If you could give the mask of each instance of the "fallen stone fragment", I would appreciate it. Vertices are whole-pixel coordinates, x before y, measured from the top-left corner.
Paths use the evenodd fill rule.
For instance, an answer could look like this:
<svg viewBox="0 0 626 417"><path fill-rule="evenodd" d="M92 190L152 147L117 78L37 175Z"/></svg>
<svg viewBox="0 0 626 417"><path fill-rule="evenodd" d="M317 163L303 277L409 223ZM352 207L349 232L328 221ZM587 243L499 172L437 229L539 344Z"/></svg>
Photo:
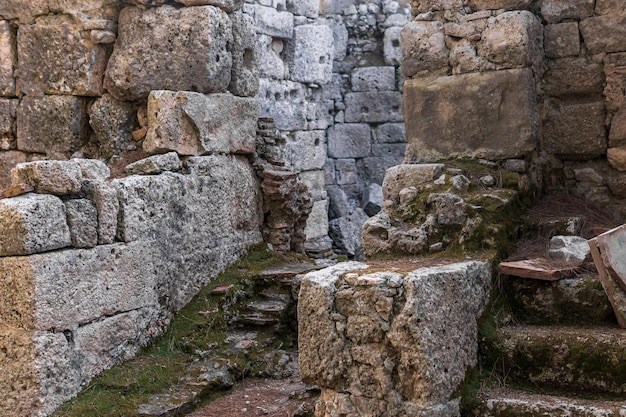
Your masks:
<svg viewBox="0 0 626 417"><path fill-rule="evenodd" d="M551 238L548 255L552 259L556 259L577 264L582 264L590 255L588 240L578 236L555 236Z"/></svg>
<svg viewBox="0 0 626 417"><path fill-rule="evenodd" d="M67 161L36 161L32 162L18 164L11 172L12 184L17 185L24 183L33 186L36 193L44 194L63 195L79 194L81 188L82 174L79 164Z"/></svg>
<svg viewBox="0 0 626 417"><path fill-rule="evenodd" d="M2 192L2 196L0 198L9 198L14 197L34 191L34 187L28 184L26 184L22 183L11 187L7 189Z"/></svg>
<svg viewBox="0 0 626 417"><path fill-rule="evenodd" d="M182 167L181 162L176 152L168 152L170 153L159 155L155 155L135 162L128 165L124 170L127 175L145 175L158 174L165 171L179 171Z"/></svg>
<svg viewBox="0 0 626 417"><path fill-rule="evenodd" d="M70 234L66 220L66 212L64 203L57 197L49 195L28 194L0 201L0 256L25 255L63 248L71 245Z"/></svg>
<svg viewBox="0 0 626 417"><path fill-rule="evenodd" d="M536 258L527 260L504 262L499 263L499 271L503 274L523 278L528 278L549 281L555 281L572 276L577 270L579 266L570 266L557 267L551 264L549 260L541 258Z"/></svg>

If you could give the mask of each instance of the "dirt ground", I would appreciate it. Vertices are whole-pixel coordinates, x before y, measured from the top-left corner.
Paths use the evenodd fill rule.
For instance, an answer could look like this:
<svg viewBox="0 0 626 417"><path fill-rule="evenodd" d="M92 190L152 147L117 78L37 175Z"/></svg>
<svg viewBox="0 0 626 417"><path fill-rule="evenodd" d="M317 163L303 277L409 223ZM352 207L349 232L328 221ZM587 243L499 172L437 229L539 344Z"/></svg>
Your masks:
<svg viewBox="0 0 626 417"><path fill-rule="evenodd" d="M318 395L319 391L302 383L298 377L280 380L258 379L245 380L242 385L235 389L228 395L219 399L205 407L192 413L188 417L287 417L300 417L313 416L314 403Z"/></svg>

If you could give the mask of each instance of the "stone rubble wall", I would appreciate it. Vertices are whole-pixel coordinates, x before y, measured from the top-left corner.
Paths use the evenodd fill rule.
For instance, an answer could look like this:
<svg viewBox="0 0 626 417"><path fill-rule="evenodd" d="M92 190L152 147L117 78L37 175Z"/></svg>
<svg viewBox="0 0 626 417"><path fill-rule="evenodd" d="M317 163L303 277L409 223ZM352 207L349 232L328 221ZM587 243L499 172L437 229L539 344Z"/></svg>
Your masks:
<svg viewBox="0 0 626 417"><path fill-rule="evenodd" d="M45 416L86 386L94 375L132 356L164 330L172 313L184 306L205 285L246 252L248 246L262 242L263 200L260 180L253 167L259 110L254 21L241 11L241 1L140 1L88 0L69 1L9 0L0 5L0 189L8 189L0 200L0 339L0 371L7 377L0 380L0 414L8 416Z"/></svg>
<svg viewBox="0 0 626 417"><path fill-rule="evenodd" d="M609 0L567 2L560 0L479 0L465 1L413 0L412 5L412 21L402 29L403 73L407 78L404 88L404 106L408 143L405 162L433 162L452 157L476 157L496 161L524 158L528 165L539 165L543 172L537 184L549 193L570 192L610 208L620 217L626 217L626 205L623 173L626 169L624 138L624 76L626 45L626 7L623 3Z"/></svg>

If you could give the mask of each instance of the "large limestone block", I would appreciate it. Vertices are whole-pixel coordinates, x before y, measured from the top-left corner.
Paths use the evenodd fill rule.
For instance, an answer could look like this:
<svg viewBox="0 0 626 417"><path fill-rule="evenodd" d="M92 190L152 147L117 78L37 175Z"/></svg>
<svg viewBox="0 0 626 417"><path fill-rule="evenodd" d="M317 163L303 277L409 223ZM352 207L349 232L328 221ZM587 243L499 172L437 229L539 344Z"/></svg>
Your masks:
<svg viewBox="0 0 626 417"><path fill-rule="evenodd" d="M254 21L251 17L240 12L235 12L230 15L233 31L233 40L230 47L232 58L232 68L230 84L228 89L232 93L239 96L255 96L258 91L259 85L259 70L256 46L256 37Z"/></svg>
<svg viewBox="0 0 626 417"><path fill-rule="evenodd" d="M105 74L104 87L118 100L144 100L152 90L196 91L202 93L223 92L227 90L231 76L232 58L227 46L232 40L232 23L225 12L212 6L187 7L178 9L171 6L143 10L135 7L129 7L122 10L119 19L119 36Z"/></svg>
<svg viewBox="0 0 626 417"><path fill-rule="evenodd" d="M400 44L402 52L402 72L405 77L412 77L416 75L423 75L427 74L438 75L443 75L447 73L449 67L448 62L448 51L445 41L443 24L438 21L411 21L401 30Z"/></svg>
<svg viewBox="0 0 626 417"><path fill-rule="evenodd" d="M359 92L347 93L345 96L345 122L350 123L374 123L399 122L403 120L402 105L402 94L397 91L382 91L378 92Z"/></svg>
<svg viewBox="0 0 626 417"><path fill-rule="evenodd" d="M17 151L10 151L6 152L0 152L0 189L4 189L8 188L12 186L11 177L11 170L16 166L21 163L26 162L26 156L24 153Z"/></svg>
<svg viewBox="0 0 626 417"><path fill-rule="evenodd" d="M606 130L604 125L605 111L603 102L586 103L563 105L549 110L544 121L544 128L543 149L548 152L566 158L578 159L599 157L605 153L607 148Z"/></svg>
<svg viewBox="0 0 626 417"><path fill-rule="evenodd" d="M541 13L544 19L549 23L558 23L565 19L574 19L578 20L590 17L594 11L594 0L544 0L541 4Z"/></svg>
<svg viewBox="0 0 626 417"><path fill-rule="evenodd" d="M175 151L182 155L199 155L213 153L233 153L248 154L254 152L258 114L258 102L253 98L239 97L228 94L213 94L207 96L199 93L164 91L152 91L148 100L148 131L143 146L148 153Z"/></svg>
<svg viewBox="0 0 626 417"><path fill-rule="evenodd" d="M294 35L292 40L288 44L287 52L290 69L291 78L295 81L307 83L314 83L325 84L331 81L332 75L332 70L333 36L332 29L326 25L301 25L294 28Z"/></svg>
<svg viewBox="0 0 626 417"><path fill-rule="evenodd" d="M463 381L466 370L477 364L477 322L488 303L491 289L491 268L487 262L470 261L461 263L418 269L406 274L387 271L369 273L365 264L347 263L305 275L302 281L298 306L299 328L300 368L303 381L321 386L321 400L316 409L316 416L346 415L395 416L413 415L454 417L459 415L458 400L451 397Z"/></svg>
<svg viewBox="0 0 626 417"><path fill-rule="evenodd" d="M176 0L177 2L185 5L186 6L196 6L209 5L217 7L223 10L228 13L238 10L242 7L243 0Z"/></svg>
<svg viewBox="0 0 626 417"><path fill-rule="evenodd" d="M285 11L279 11L272 7L267 7L257 4L245 4L243 10L247 14L253 17L256 25L256 29L257 33L267 35L273 37L285 39L290 39L293 37L294 25L294 17L292 13Z"/></svg>
<svg viewBox="0 0 626 417"><path fill-rule="evenodd" d="M558 58L570 56L577 56L580 52L580 36L577 22L569 22L565 23L546 25L544 29L544 48L546 57L551 58Z"/></svg>
<svg viewBox="0 0 626 417"><path fill-rule="evenodd" d="M117 232L118 221L119 203L116 189L107 182L95 179L83 180L82 187L82 192L88 199L92 201L96 208L98 222L97 227L99 244L109 244L114 242Z"/></svg>
<svg viewBox="0 0 626 417"><path fill-rule="evenodd" d="M7 21L0 20L0 96L11 96L15 95L15 85L14 70L16 67L17 62L16 57L16 43L15 36Z"/></svg>
<svg viewBox="0 0 626 417"><path fill-rule="evenodd" d="M371 130L369 125L364 123L346 123L333 125L328 130L328 156L332 158L360 158L370 156L371 138Z"/></svg>
<svg viewBox="0 0 626 417"><path fill-rule="evenodd" d="M590 53L594 54L626 51L626 14L620 15L609 15L593 17L586 19L580 23L580 29L585 43Z"/></svg>
<svg viewBox="0 0 626 417"><path fill-rule="evenodd" d="M36 161L17 165L12 172L12 185L27 184L33 186L36 193L60 195L68 195L77 194L81 191L82 171L79 165L75 162L63 161Z"/></svg>
<svg viewBox="0 0 626 417"><path fill-rule="evenodd" d="M107 61L107 53L105 47L101 45L94 45L89 38L84 39L79 26L71 24L37 24L20 26L17 37L18 57L20 72L17 80L19 90L28 95L57 94L67 94L85 96L99 96L102 92L102 80Z"/></svg>
<svg viewBox="0 0 626 417"><path fill-rule="evenodd" d="M67 222L70 230L72 245L76 248L91 248L97 245L98 239L97 225L98 227L97 211L94 204L89 199L73 199L65 202L67 217Z"/></svg>
<svg viewBox="0 0 626 417"><path fill-rule="evenodd" d="M307 118L309 103L305 95L305 90L302 84L289 81L284 81L261 79L258 97L260 106L259 117L269 117L274 120L276 128L280 130L305 130L307 126Z"/></svg>
<svg viewBox="0 0 626 417"><path fill-rule="evenodd" d="M401 36L402 28L394 26L389 28L385 30L383 38L383 51L385 60L385 64L389 65L398 66L401 64L402 60Z"/></svg>
<svg viewBox="0 0 626 417"><path fill-rule="evenodd" d="M318 170L323 169L327 154L326 145L326 132L322 130L313 130L311 131L304 131L296 132L293 136L293 140L286 144L286 149L292 168L298 172L312 170Z"/></svg>
<svg viewBox="0 0 626 417"><path fill-rule="evenodd" d="M431 182L441 174L445 167L443 164L402 164L390 168L386 171L382 186L383 196L385 200L399 201L399 195L401 190L411 187L418 187L419 185Z"/></svg>
<svg viewBox="0 0 626 417"><path fill-rule="evenodd" d="M351 83L352 91L392 91L395 89L396 81L396 74L395 67L391 66L376 66L372 67L362 67L354 69L351 74Z"/></svg>
<svg viewBox="0 0 626 417"><path fill-rule="evenodd" d="M281 56L284 46L283 40L266 35L258 34L256 38L256 45L255 49L258 56L259 77L280 80L288 78L289 69Z"/></svg>
<svg viewBox="0 0 626 417"><path fill-rule="evenodd" d="M404 87L405 119L408 145L405 158L405 162L420 161L431 161L451 157L482 157L495 160L521 157L535 148L536 143L537 115L534 79L530 69L515 69L488 73L467 74L429 79L419 79L407 80Z"/></svg>
<svg viewBox="0 0 626 417"><path fill-rule="evenodd" d="M77 150L84 135L87 123L86 104L84 99L73 96L55 96L33 97L26 96L22 99L17 111L17 149L27 152L46 153L58 152L67 154Z"/></svg>
<svg viewBox="0 0 626 417"><path fill-rule="evenodd" d="M556 59L549 62L543 78L543 84L545 93L551 96L563 98L581 96L600 97L602 93L604 84L604 78L602 65L592 62L585 58L569 57L568 58Z"/></svg>
<svg viewBox="0 0 626 417"><path fill-rule="evenodd" d="M328 230L329 226L328 219L328 200L320 200L314 202L311 212L307 219L304 232L307 240L311 240L323 237L328 235Z"/></svg>
<svg viewBox="0 0 626 417"><path fill-rule="evenodd" d="M66 220L66 212L64 204L59 198L49 195L26 194L15 198L0 200L0 256L24 255L48 251L65 247L71 246L70 234Z"/></svg>
<svg viewBox="0 0 626 417"><path fill-rule="evenodd" d="M89 123L94 132L99 144L99 149L101 157L108 158L122 153L127 150L130 144L134 142L132 132L139 128L136 113L136 107L132 103L124 102L117 100L108 94L106 94L98 99L90 106Z"/></svg>

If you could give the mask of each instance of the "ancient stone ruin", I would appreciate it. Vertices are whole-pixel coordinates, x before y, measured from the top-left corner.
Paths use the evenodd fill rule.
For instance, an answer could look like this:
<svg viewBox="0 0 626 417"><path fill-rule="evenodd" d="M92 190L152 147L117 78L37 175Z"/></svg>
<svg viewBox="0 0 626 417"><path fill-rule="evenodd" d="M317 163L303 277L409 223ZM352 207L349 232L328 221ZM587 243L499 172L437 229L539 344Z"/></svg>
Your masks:
<svg viewBox="0 0 626 417"><path fill-rule="evenodd" d="M411 2L388 0L5 0L0 3L0 223L0 379L0 414L8 416L46 416L85 387L95 375L133 356L163 332L172 316L252 245L263 243L281 253L292 251L314 258L387 258L393 262L342 263L295 279L302 379L322 389L315 416L458 416L469 412L463 389L487 344L478 330L496 292L494 265L529 228L522 219L527 208L542 195L570 194L608 209L621 224L626 220L626 32L626 6L617 0L415 0ZM624 324L623 288L605 255L610 237L591 242L604 287L593 284L604 310ZM625 384L549 370L510 376L557 387L559 377L578 389L625 396ZM511 354L501 356L512 368L535 357L508 327ZM472 409L473 415L503 416L514 402L486 394L488 400ZM581 227L552 226L550 235L581 234ZM620 405L608 404L601 415L621 415ZM523 287L525 295L538 289L516 281L508 295ZM564 369L577 367L558 358L551 361ZM554 253L572 243L559 237ZM583 254L576 269L590 260ZM533 403L536 412L552 412ZM534 332L526 340L541 340Z"/></svg>

